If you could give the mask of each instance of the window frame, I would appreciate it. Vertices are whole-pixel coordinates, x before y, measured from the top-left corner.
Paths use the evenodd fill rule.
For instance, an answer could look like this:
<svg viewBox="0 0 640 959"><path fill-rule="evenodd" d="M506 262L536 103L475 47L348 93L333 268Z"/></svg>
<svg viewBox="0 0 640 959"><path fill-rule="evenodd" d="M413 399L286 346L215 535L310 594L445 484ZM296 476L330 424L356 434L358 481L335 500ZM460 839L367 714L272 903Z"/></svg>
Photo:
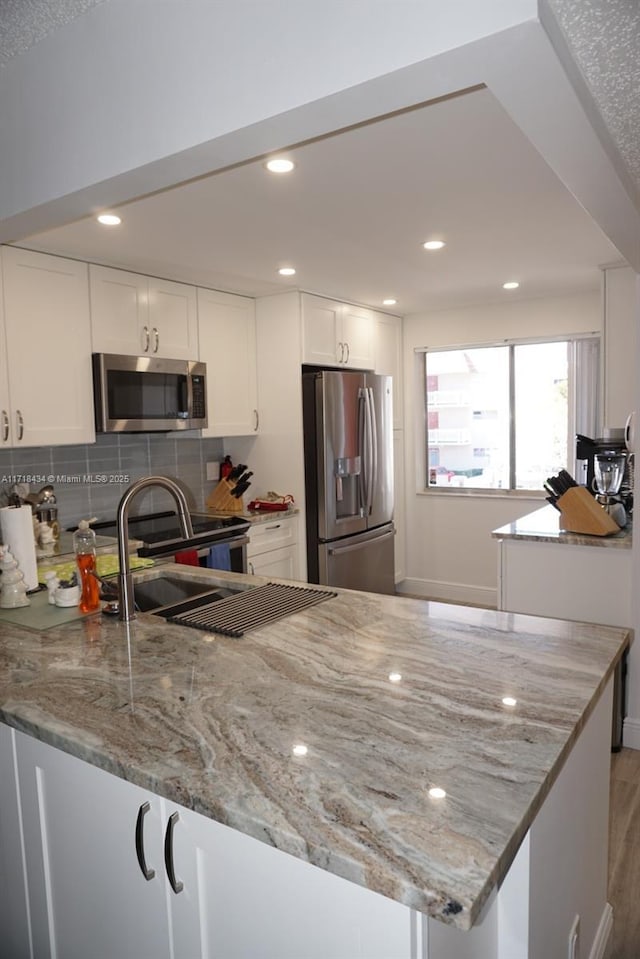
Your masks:
<svg viewBox="0 0 640 959"><path fill-rule="evenodd" d="M480 342L418 347L414 349L419 371L418 379L422 403L422 416L416 418L417 436L417 492L427 494L481 497L544 498L544 489L515 489L515 378L513 374L515 350L509 349L509 439L510 445L509 488L430 486L428 482L428 408L426 382L426 356L430 353L447 352L500 347L512 347L560 342L569 344L567 446L569 454L566 467L573 476L576 468L575 444L571 439L578 432L594 436L600 435L600 424L603 396L603 337L601 331L587 331L578 333L531 337L509 338ZM589 360L589 382L592 387L595 376L595 397L591 391L590 409L586 408L586 391L578 389L578 350L576 343L589 340L596 355Z"/></svg>

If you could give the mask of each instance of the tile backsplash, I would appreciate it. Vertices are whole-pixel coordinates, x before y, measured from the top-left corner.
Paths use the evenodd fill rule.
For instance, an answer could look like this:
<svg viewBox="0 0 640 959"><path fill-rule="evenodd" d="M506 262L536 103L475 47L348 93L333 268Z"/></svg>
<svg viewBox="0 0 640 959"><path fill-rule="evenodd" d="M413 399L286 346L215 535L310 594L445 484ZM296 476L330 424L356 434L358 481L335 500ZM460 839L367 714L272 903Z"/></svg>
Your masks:
<svg viewBox="0 0 640 959"><path fill-rule="evenodd" d="M184 491L191 507L196 510L204 508L206 498L213 487L213 482L206 479L206 462L221 461L224 456L224 441L220 439L202 439L191 434L153 434L98 434L95 444L87 445L8 449L0 451L0 488L8 491L15 481L28 483L33 493L49 482L53 485L57 499L59 520L62 528L77 524L80 519L95 516L99 519L113 519L122 494L131 483L144 476L160 474L175 479ZM174 508L173 499L164 490L147 490L132 503L133 513Z"/></svg>

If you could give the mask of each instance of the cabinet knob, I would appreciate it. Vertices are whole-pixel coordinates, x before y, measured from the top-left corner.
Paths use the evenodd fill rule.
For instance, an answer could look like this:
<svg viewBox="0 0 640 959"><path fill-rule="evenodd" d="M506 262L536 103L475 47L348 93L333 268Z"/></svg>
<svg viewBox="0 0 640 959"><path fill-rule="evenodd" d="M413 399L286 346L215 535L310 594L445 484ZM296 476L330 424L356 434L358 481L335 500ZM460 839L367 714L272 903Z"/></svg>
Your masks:
<svg viewBox="0 0 640 959"><path fill-rule="evenodd" d="M17 432L17 439L22 441L24 433L24 420L20 410L16 410Z"/></svg>
<svg viewBox="0 0 640 959"><path fill-rule="evenodd" d="M145 325L143 328L144 344L143 349L144 353L149 351L150 341L150 335L149 328Z"/></svg>
<svg viewBox="0 0 640 959"><path fill-rule="evenodd" d="M152 331L154 335L155 341L154 347L153 350L154 354L158 353L159 345L159 333L157 328L155 327L154 326Z"/></svg>
<svg viewBox="0 0 640 959"><path fill-rule="evenodd" d="M3 433L3 442L7 442L9 435L9 418L6 410L2 409Z"/></svg>

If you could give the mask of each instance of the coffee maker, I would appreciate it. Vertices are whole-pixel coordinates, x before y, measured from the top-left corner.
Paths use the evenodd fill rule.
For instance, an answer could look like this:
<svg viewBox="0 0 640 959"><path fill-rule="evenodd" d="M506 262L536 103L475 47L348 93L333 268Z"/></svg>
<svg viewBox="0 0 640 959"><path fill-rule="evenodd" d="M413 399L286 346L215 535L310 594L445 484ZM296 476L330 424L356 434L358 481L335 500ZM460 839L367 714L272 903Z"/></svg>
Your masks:
<svg viewBox="0 0 640 959"><path fill-rule="evenodd" d="M603 460L612 460L620 456L624 456L624 468L619 489L615 495L616 501L622 503L627 514L631 515L633 508L633 454L629 452L625 439L625 430L608 428L604 430L604 436L595 439L576 433L576 479L579 484L585 486L595 497L599 492L596 482L596 456Z"/></svg>

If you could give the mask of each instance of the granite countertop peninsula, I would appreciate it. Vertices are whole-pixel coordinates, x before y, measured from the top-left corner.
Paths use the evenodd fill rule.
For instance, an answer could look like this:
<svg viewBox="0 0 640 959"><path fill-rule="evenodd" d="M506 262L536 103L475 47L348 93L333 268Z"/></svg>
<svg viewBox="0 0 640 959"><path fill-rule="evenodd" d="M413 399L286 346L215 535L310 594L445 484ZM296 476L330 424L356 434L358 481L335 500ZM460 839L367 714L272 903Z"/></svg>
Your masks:
<svg viewBox="0 0 640 959"><path fill-rule="evenodd" d="M624 649L629 636L625 630L338 589L338 597L236 639L206 634L144 613L128 625L94 613L75 623L40 631L0 624L0 720L101 768L331 872L465 930L477 920L490 892L504 878L519 846ZM219 584L262 585L265 578L183 567L171 572ZM428 796L432 785L447 790L444 800ZM303 743L309 748L305 756L293 755L293 745ZM136 574L137 579L153 578L158 569ZM505 695L517 698L515 707L502 705Z"/></svg>
<svg viewBox="0 0 640 959"><path fill-rule="evenodd" d="M554 543L566 545L591 546L618 549L632 549L632 526L630 522L617 533L606 536L589 535L566 531L560 528L561 513L550 504L495 530L491 534L493 538Z"/></svg>

